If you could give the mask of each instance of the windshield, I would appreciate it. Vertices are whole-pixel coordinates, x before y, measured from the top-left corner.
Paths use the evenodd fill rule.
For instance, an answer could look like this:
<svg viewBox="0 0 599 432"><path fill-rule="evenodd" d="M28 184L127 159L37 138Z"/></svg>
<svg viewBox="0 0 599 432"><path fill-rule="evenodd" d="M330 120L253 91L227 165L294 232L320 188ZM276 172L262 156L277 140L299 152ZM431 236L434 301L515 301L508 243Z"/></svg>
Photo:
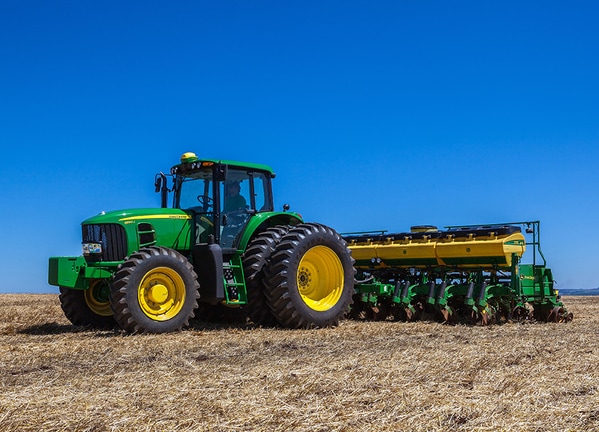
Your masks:
<svg viewBox="0 0 599 432"><path fill-rule="evenodd" d="M175 201L175 207L183 209L192 209L197 212L207 213L213 211L213 191L212 182L213 178L211 169L204 170L185 177L179 177L178 193L175 199L178 199L178 206Z"/></svg>

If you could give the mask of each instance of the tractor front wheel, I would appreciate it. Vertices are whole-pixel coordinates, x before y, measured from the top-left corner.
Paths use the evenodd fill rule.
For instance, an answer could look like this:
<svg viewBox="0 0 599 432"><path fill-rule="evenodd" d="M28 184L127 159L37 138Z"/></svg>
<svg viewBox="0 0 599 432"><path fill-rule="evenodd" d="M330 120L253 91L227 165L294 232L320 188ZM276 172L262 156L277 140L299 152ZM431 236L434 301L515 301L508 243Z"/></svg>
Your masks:
<svg viewBox="0 0 599 432"><path fill-rule="evenodd" d="M90 326L95 328L104 329L112 328L116 325L110 305L110 287L107 281L99 279L91 281L89 288L85 290L73 289L65 287L60 287L60 292L59 299L64 313L68 320L73 324L79 326Z"/></svg>
<svg viewBox="0 0 599 432"><path fill-rule="evenodd" d="M335 325L346 315L352 302L354 277L353 260L345 242L335 230L321 224L307 223L293 228L283 237L273 253L265 271L264 280L266 284L265 294L269 308L282 326L292 328L301 328L324 327Z"/></svg>
<svg viewBox="0 0 599 432"><path fill-rule="evenodd" d="M113 280L111 305L115 319L124 330L133 333L162 333L180 330L188 324L198 306L197 300L199 297L197 276L190 262L182 255L171 249L160 247L147 247L131 255L118 269Z"/></svg>

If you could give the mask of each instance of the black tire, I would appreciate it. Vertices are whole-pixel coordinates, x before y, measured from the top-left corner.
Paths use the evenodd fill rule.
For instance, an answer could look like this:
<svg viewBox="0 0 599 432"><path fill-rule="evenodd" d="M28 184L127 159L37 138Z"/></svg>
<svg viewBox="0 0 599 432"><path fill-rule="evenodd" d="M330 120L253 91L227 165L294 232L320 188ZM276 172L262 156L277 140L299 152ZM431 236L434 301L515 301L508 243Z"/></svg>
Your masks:
<svg viewBox="0 0 599 432"><path fill-rule="evenodd" d="M60 287L60 293L59 298L63 312L67 318L73 325L80 326L88 326L99 329L107 329L114 328L117 324L113 317L112 311L110 307L110 287L107 281L98 279L91 282L90 287L86 290L73 289L65 287Z"/></svg>
<svg viewBox="0 0 599 432"><path fill-rule="evenodd" d="M341 236L331 228L320 224L309 223L299 225L288 232L277 246L265 270L266 296L268 305L280 324L289 328L304 328L335 326L347 313L352 302L354 277L355 272L350 252Z"/></svg>
<svg viewBox="0 0 599 432"><path fill-rule="evenodd" d="M244 254L243 261L244 271L247 293L247 314L254 324L268 327L276 326L278 322L268 305L264 292L264 269L277 245L285 234L289 231L289 227L285 226L272 227L261 233L250 242Z"/></svg>
<svg viewBox="0 0 599 432"><path fill-rule="evenodd" d="M160 247L147 247L131 255L118 269L113 279L111 294L112 299L111 304L115 319L124 331L135 333L162 333L180 330L189 324L189 320L194 317L195 310L198 306L197 300L199 297L197 276L190 262L181 254L171 249Z"/></svg>

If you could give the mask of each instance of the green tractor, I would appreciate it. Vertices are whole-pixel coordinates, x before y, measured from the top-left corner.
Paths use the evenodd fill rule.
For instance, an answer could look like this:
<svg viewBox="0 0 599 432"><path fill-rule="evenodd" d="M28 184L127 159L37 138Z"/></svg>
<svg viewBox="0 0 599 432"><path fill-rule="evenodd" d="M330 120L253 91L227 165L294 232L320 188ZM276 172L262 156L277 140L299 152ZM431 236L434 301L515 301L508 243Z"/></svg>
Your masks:
<svg viewBox="0 0 599 432"><path fill-rule="evenodd" d="M322 224L305 222L285 204L282 212L274 211L271 180L276 176L271 168L264 165L215 160L201 160L193 153L185 153L169 174L156 174L155 188L161 195L161 208L104 212L82 222L82 257L50 257L48 283L60 287L60 302L66 317L75 325L109 328L117 324L125 331L135 333L161 333L179 330L188 325L191 318L221 308L241 308L256 325L279 325L291 328L306 328L336 325L346 314L352 301L354 278L353 260L345 242L335 230ZM167 205L172 191L172 208Z"/></svg>

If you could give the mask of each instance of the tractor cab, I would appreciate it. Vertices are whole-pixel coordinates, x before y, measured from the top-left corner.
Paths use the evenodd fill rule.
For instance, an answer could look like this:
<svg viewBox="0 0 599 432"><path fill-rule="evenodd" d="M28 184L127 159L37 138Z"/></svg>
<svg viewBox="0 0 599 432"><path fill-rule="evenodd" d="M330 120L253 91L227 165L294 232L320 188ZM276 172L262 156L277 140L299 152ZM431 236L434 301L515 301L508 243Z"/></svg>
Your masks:
<svg viewBox="0 0 599 432"><path fill-rule="evenodd" d="M241 236L251 216L260 212L273 212L273 204L271 180L275 175L269 166L228 161L201 160L193 153L185 153L181 158L181 163L170 169L173 176L173 207L190 212L194 221L192 230L195 244L198 245L215 243L221 246L223 253L233 253L238 247ZM163 207L167 201L163 198ZM164 182L160 187L164 188Z"/></svg>

